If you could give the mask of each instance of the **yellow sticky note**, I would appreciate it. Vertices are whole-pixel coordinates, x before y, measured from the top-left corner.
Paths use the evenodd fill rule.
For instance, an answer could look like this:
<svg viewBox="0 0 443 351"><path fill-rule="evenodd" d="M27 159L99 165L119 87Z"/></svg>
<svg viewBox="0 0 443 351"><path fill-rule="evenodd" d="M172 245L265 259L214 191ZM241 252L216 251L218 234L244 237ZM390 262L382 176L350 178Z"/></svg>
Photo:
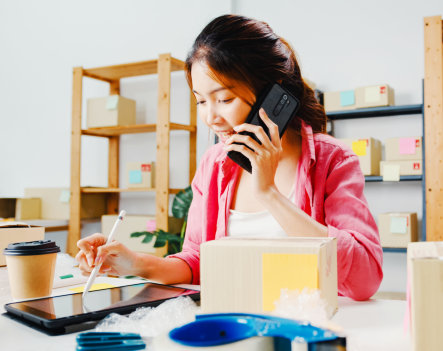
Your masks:
<svg viewBox="0 0 443 351"><path fill-rule="evenodd" d="M262 298L264 311L271 311L275 309L274 302L280 299L281 289L285 288L292 290L308 288L315 289L319 289L318 272L318 258L317 254L294 254L272 253L264 253L262 256Z"/></svg>
<svg viewBox="0 0 443 351"><path fill-rule="evenodd" d="M96 284L93 284L90 289L89 291L100 290L111 288L112 288L116 287L112 285L107 283L100 283ZM77 293L81 293L84 291L85 287L86 286L82 286L80 287L70 288L71 291L73 291Z"/></svg>
<svg viewBox="0 0 443 351"><path fill-rule="evenodd" d="M352 144L352 149L357 156L365 156L366 154L366 148L367 144L366 140L360 140L356 141L353 141Z"/></svg>
<svg viewBox="0 0 443 351"><path fill-rule="evenodd" d="M398 164L385 164L383 167L383 181L399 181L400 179L400 165Z"/></svg>

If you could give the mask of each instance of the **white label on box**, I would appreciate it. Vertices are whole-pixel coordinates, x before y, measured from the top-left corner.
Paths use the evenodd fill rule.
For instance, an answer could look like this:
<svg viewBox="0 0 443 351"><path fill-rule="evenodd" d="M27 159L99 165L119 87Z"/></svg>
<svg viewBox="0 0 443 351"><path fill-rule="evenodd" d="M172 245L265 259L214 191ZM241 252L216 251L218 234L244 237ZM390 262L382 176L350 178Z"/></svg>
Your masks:
<svg viewBox="0 0 443 351"><path fill-rule="evenodd" d="M400 165L398 164L385 164L383 167L383 181L399 181L400 179Z"/></svg>
<svg viewBox="0 0 443 351"><path fill-rule="evenodd" d="M390 231L391 233L400 234L406 234L407 232L407 217L397 217L391 216L390 227Z"/></svg>
<svg viewBox="0 0 443 351"><path fill-rule="evenodd" d="M373 86L375 87L369 87L365 88L365 102L367 103L372 102L376 102L378 101L380 97L379 88L378 86Z"/></svg>
<svg viewBox="0 0 443 351"><path fill-rule="evenodd" d="M117 109L118 105L118 100L119 96L117 95L110 95L112 96L108 96L106 102L106 109L109 110L113 110Z"/></svg>
<svg viewBox="0 0 443 351"><path fill-rule="evenodd" d="M68 190L62 190L60 194L60 196L59 201L63 203L68 203L70 199L70 191Z"/></svg>

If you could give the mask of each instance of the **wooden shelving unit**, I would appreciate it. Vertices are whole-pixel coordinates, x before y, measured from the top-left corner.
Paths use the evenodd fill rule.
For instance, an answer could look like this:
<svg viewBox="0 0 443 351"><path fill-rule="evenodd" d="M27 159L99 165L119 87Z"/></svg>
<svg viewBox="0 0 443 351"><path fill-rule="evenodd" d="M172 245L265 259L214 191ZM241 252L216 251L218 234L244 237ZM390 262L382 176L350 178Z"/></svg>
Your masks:
<svg viewBox="0 0 443 351"><path fill-rule="evenodd" d="M75 67L73 71L72 124L71 147L71 181L70 214L67 245L67 252L74 256L78 250L76 244L81 235L81 228L80 207L82 194L89 193L107 193L107 214L117 214L119 210L119 195L123 192L156 192L156 222L159 229L168 230L169 195L177 193L180 189L169 189L169 154L170 132L174 130L184 130L189 132L189 180L193 178L196 168L196 128L197 117L195 99L190 93L190 121L189 125L170 123L171 72L184 70L184 62L173 57L169 54L160 54L158 59L146 61L87 69ZM157 123L153 124L107 127L101 128L81 129L82 93L82 80L86 77L108 82L110 86L109 95L120 93L120 79L150 74L158 74L158 102ZM119 188L119 147L121 134L155 133L157 144L155 175L156 188L128 189ZM81 140L83 135L107 138L109 142L108 165L108 188L81 187L80 177L81 157Z"/></svg>
<svg viewBox="0 0 443 351"><path fill-rule="evenodd" d="M443 25L442 16L424 17L424 60L425 64L424 71L425 76L424 93L424 97L425 141L424 146L428 156L425 162L426 176L426 224L427 240L432 241L439 241L443 240L443 190L442 182L443 176L443 69Z"/></svg>

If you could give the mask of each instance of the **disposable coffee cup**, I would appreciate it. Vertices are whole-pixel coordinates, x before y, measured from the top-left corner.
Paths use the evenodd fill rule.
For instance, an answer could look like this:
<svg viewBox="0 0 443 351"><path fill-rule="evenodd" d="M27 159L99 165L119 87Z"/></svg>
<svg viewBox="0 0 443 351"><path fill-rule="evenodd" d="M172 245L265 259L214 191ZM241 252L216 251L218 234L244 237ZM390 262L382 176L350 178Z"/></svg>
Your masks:
<svg viewBox="0 0 443 351"><path fill-rule="evenodd" d="M52 240L38 240L40 241L22 242L9 244L7 248L4 249L3 254L5 255L12 297L17 300L49 296L51 295L54 276L57 252L60 252L60 248Z"/></svg>

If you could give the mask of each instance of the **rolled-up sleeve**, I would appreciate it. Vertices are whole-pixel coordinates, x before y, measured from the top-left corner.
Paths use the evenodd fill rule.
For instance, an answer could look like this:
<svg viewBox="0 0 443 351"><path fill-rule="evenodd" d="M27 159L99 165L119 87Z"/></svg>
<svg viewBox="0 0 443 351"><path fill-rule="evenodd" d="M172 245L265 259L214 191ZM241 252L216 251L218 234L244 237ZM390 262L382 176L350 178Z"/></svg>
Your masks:
<svg viewBox="0 0 443 351"><path fill-rule="evenodd" d="M370 298L377 290L383 278L382 266L383 254L380 242L378 230L363 193L364 189L364 177L360 169L358 157L353 154L342 159L334 165L327 176L325 193L324 214L329 236L337 238L337 258L338 280L338 290L341 295L347 296L355 300L364 300Z"/></svg>

